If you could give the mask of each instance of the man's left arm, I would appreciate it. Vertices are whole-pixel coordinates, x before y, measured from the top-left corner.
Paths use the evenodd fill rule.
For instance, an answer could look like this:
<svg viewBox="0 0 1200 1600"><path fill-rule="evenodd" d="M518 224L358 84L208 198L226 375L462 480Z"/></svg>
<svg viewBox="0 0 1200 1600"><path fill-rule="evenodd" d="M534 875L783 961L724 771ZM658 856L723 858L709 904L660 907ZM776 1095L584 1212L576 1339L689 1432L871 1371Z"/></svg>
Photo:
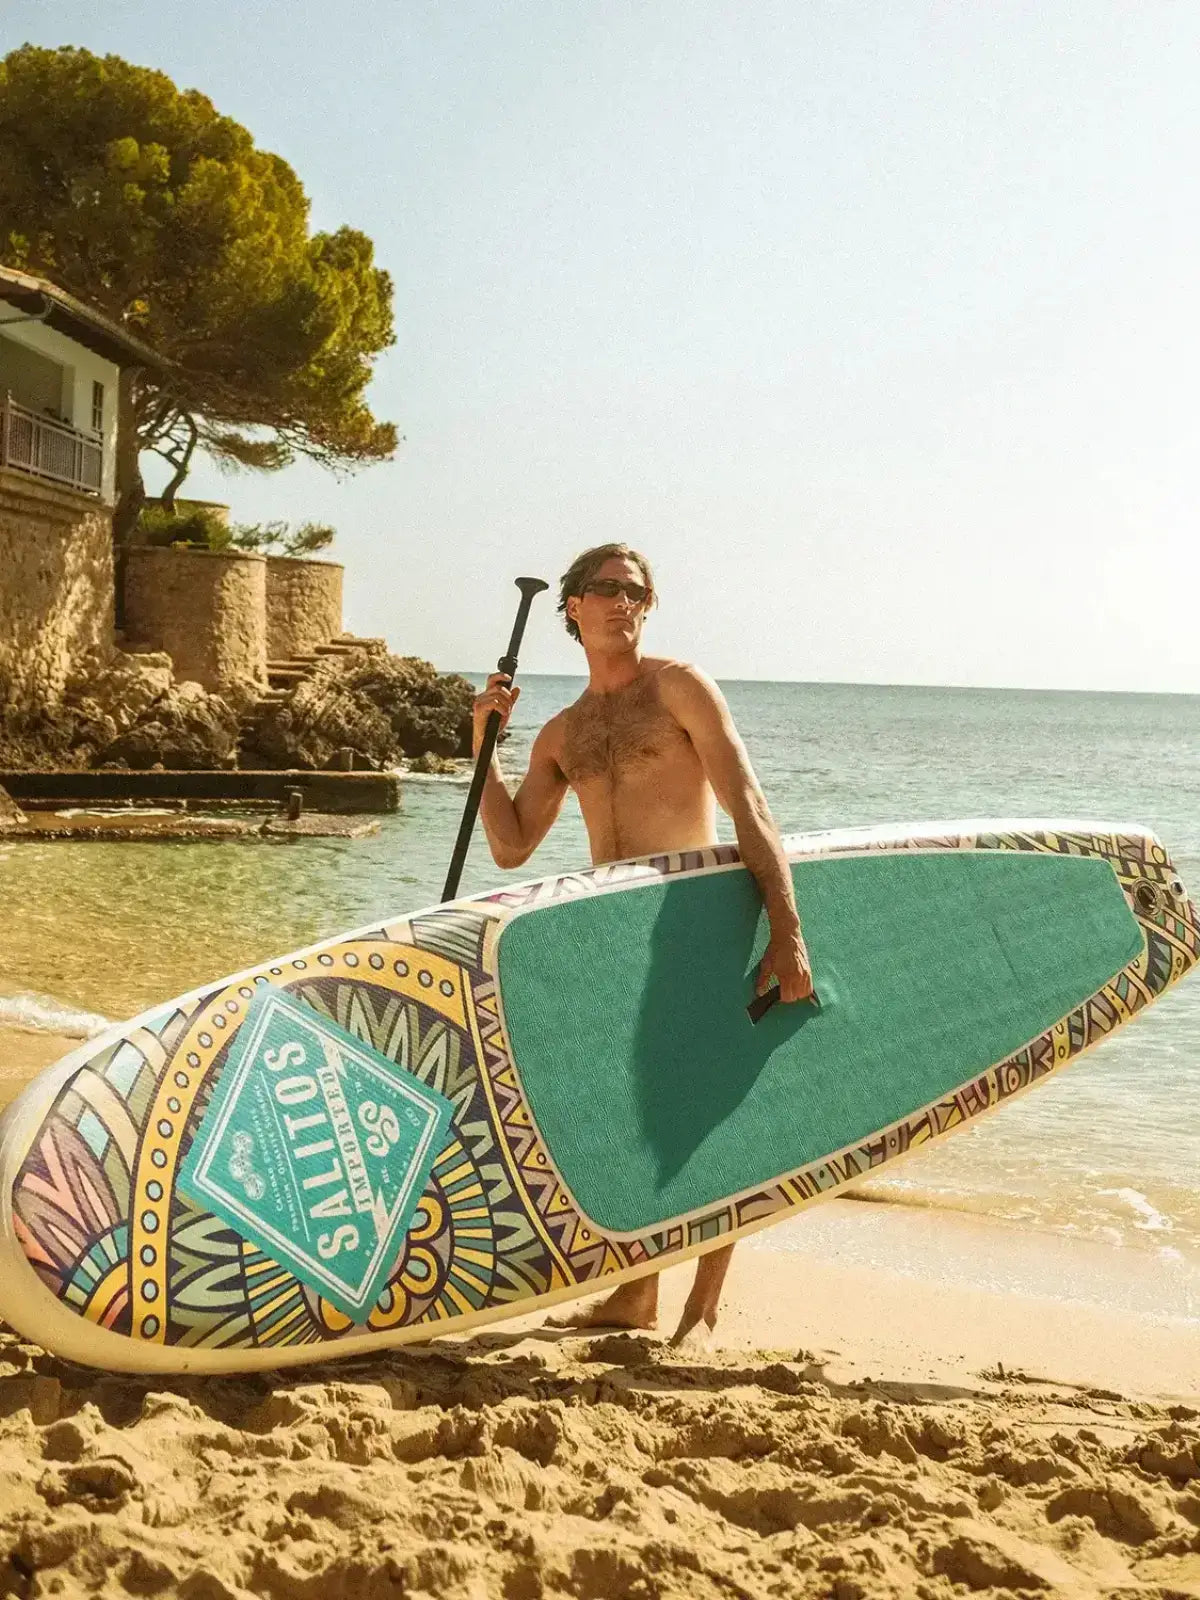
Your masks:
<svg viewBox="0 0 1200 1600"><path fill-rule="evenodd" d="M705 674L692 666L673 665L664 669L660 682L662 703L690 738L717 799L734 824L741 860L759 884L770 926L770 941L758 972L757 993L765 992L774 976L778 981L783 1002L808 999L813 993L811 971L794 898L791 876L775 823L720 688Z"/></svg>

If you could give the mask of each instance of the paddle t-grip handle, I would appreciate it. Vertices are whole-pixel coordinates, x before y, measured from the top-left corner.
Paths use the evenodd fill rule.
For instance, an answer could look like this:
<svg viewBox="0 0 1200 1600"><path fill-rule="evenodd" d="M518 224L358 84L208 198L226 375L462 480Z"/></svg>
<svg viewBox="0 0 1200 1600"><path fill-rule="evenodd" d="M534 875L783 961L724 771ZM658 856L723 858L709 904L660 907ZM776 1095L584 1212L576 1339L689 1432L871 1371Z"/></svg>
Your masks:
<svg viewBox="0 0 1200 1600"><path fill-rule="evenodd" d="M500 713L494 710L488 717L443 890L442 902L453 900L457 892L481 799L489 765L493 756L500 728ZM518 655L533 598L550 586L543 580L531 577L520 577L515 580L521 596L507 651L498 660L498 670L507 676L511 686L518 668Z"/></svg>

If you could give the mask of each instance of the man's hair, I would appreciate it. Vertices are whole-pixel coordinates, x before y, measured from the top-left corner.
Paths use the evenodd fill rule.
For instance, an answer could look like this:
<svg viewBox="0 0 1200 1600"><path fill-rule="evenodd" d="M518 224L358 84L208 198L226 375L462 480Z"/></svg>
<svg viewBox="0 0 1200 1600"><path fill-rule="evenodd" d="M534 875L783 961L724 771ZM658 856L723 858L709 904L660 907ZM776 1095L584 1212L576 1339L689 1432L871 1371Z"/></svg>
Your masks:
<svg viewBox="0 0 1200 1600"><path fill-rule="evenodd" d="M560 580L558 611L564 614L567 633L578 642L582 642L579 627L567 614L567 602L570 597L581 597L585 589L607 561L617 558L628 560L640 569L646 587L649 591L648 606L656 603L655 585L650 564L644 556L624 543L609 543L586 550L575 559Z"/></svg>

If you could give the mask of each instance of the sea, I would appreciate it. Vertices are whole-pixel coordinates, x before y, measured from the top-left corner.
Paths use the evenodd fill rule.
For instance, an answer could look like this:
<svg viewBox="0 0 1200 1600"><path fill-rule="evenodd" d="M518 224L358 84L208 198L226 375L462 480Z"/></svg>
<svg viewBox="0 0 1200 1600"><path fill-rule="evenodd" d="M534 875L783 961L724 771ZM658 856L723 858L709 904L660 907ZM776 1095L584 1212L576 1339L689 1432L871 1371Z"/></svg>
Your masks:
<svg viewBox="0 0 1200 1600"><path fill-rule="evenodd" d="M332 935L437 902L466 793L466 772L451 778L405 778L401 811L384 818L376 838L274 844L0 843L0 1021L83 1036L203 982ZM731 681L723 688L781 832L959 818L1070 818L1151 826L1168 847L1192 895L1200 895L1200 697ZM1023 1230L1084 1240L1140 1257L1166 1310L1200 1317L1200 976L1193 976L1085 1059L1010 1107L862 1186L862 1198L895 1207L986 1216ZM501 763L517 779L539 726L582 691L583 679L526 675ZM561 818L520 876L530 878L587 864L586 834L571 798ZM463 877L463 892L495 886L504 879L477 833Z"/></svg>

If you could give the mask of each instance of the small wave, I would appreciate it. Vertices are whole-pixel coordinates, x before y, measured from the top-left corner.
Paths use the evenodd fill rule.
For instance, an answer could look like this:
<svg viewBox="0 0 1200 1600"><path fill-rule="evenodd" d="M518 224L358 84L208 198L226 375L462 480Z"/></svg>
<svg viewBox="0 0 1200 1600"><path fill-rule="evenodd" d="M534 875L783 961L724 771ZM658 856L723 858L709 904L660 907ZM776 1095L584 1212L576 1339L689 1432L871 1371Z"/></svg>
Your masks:
<svg viewBox="0 0 1200 1600"><path fill-rule="evenodd" d="M426 785L458 786L463 787L469 786L473 775L473 768L469 765L463 769L445 773L425 773L402 768L393 769L402 782Z"/></svg>
<svg viewBox="0 0 1200 1600"><path fill-rule="evenodd" d="M1134 1221L1133 1226L1143 1231L1168 1232L1173 1231L1174 1224L1171 1219L1155 1208L1143 1194L1133 1188L1118 1188L1097 1190L1098 1195L1118 1199L1134 1213L1138 1220Z"/></svg>
<svg viewBox="0 0 1200 1600"><path fill-rule="evenodd" d="M1155 1206L1142 1192L1129 1186L1094 1189L1090 1197L1083 1193L1035 1196L1000 1192L988 1186L973 1190L933 1187L894 1178L869 1180L842 1193L844 1199L896 1207L990 1217L1018 1225L1083 1238L1090 1237L1113 1246L1130 1245L1138 1235L1174 1235L1174 1239L1191 1240L1195 1233L1185 1225L1180 1231L1171 1215ZM1179 1253L1166 1241L1156 1244L1156 1254L1171 1260Z"/></svg>
<svg viewBox="0 0 1200 1600"><path fill-rule="evenodd" d="M897 1177L883 1180L869 1180L864 1184L856 1184L843 1191L839 1198L871 1204L962 1212L967 1214L990 1213L995 1210L996 1196L988 1190L968 1191L918 1185Z"/></svg>
<svg viewBox="0 0 1200 1600"><path fill-rule="evenodd" d="M88 807L65 808L57 811L55 815L68 819L78 817L121 818L133 815L140 820L147 817L170 816L178 815L177 808L158 808L125 806L125 807L107 809Z"/></svg>
<svg viewBox="0 0 1200 1600"><path fill-rule="evenodd" d="M20 992L15 994L0 995L0 1024L53 1033L73 1038L86 1039L95 1036L111 1025L109 1018L73 1007L52 997L31 992Z"/></svg>

